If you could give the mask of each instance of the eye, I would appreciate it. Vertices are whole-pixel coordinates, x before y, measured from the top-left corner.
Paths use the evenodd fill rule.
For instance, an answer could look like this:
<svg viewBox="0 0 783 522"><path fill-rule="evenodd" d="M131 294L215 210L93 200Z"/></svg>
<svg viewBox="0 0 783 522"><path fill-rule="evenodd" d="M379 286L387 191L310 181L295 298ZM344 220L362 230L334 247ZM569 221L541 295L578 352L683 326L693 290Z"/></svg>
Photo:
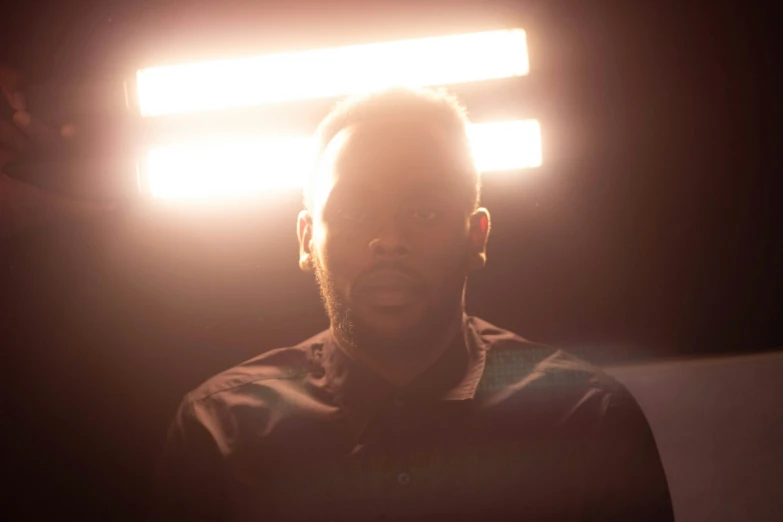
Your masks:
<svg viewBox="0 0 783 522"><path fill-rule="evenodd" d="M363 221L367 216L367 212L365 208L357 206L348 206L338 209L338 215L342 221L357 223Z"/></svg>

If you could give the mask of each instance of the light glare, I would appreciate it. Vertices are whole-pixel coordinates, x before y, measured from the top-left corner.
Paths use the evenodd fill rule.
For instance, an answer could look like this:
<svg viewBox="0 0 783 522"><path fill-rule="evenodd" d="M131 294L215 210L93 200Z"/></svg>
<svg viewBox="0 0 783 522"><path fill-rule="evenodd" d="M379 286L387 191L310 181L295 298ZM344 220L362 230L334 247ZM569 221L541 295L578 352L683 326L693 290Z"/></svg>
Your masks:
<svg viewBox="0 0 783 522"><path fill-rule="evenodd" d="M531 119L488 123L472 125L468 131L475 161L479 171L484 172L539 167L542 161L540 126L538 121Z"/></svg>
<svg viewBox="0 0 783 522"><path fill-rule="evenodd" d="M155 148L149 151L147 165L148 169L147 180L151 196L158 198L198 198L211 197L218 198L257 194L265 191L302 185L311 163L312 153L312 140L306 137L271 140L267 139L221 140L195 142L184 145Z"/></svg>
<svg viewBox="0 0 783 522"><path fill-rule="evenodd" d="M186 199L217 198L258 195L276 189L301 189L313 165L315 144L311 136L279 139L228 139L204 140L181 145L161 147L150 150L147 157L146 184L151 195L156 198ZM474 124L468 129L475 162L481 172L538 167L542 161L539 123L535 119Z"/></svg>
<svg viewBox="0 0 783 522"><path fill-rule="evenodd" d="M146 117L185 112L223 109L300 99L331 97L369 92L395 86L416 87L451 84L526 75L529 69L525 31L514 29L343 47L229 60L141 69L137 73L138 100L142 116Z"/></svg>

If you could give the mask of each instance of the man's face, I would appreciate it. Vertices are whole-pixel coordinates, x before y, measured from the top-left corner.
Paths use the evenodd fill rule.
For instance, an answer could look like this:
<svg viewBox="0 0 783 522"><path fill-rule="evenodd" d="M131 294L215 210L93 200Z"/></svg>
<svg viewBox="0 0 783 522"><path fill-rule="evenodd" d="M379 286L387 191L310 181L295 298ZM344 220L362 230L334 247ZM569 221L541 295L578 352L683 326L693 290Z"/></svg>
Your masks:
<svg viewBox="0 0 783 522"><path fill-rule="evenodd" d="M313 189L312 208L300 216L299 232L303 256L308 256L316 275L332 325L346 341L361 345L417 344L442 331L461 311L464 283L469 271L482 266L488 222L483 210L472 218L466 195L465 164L447 135L438 128L427 126L377 125L361 124L341 131L329 144L323 156Z"/></svg>

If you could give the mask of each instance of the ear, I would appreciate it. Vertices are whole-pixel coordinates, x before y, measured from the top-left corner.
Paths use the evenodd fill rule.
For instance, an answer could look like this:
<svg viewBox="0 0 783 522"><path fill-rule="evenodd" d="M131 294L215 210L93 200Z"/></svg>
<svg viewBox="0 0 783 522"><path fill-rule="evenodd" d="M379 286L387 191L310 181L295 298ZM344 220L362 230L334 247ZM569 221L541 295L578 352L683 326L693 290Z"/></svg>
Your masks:
<svg viewBox="0 0 783 522"><path fill-rule="evenodd" d="M469 217L469 237L470 241L469 264L469 272L475 272L483 268L486 264L487 259L486 252L486 248L490 230L490 216L488 210L484 208L479 208Z"/></svg>
<svg viewBox="0 0 783 522"><path fill-rule="evenodd" d="M314 271L313 255L312 222L312 217L308 210L303 210L298 214L297 231L300 252L299 263L300 269L305 272L310 273Z"/></svg>

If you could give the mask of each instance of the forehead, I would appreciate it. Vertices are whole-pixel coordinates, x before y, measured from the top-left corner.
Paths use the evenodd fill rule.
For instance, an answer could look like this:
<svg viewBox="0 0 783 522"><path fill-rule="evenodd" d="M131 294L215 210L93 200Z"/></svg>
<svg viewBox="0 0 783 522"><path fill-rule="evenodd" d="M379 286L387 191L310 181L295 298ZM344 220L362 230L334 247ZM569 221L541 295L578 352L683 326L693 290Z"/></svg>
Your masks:
<svg viewBox="0 0 783 522"><path fill-rule="evenodd" d="M461 185L466 167L465 155L456 137L439 127L429 124L390 123L376 124L361 123L342 130L330 141L323 153L313 185L313 201L317 208L322 206L333 193L351 192L364 194L369 197L378 196L388 197L405 196L418 190L440 188L447 190Z"/></svg>

